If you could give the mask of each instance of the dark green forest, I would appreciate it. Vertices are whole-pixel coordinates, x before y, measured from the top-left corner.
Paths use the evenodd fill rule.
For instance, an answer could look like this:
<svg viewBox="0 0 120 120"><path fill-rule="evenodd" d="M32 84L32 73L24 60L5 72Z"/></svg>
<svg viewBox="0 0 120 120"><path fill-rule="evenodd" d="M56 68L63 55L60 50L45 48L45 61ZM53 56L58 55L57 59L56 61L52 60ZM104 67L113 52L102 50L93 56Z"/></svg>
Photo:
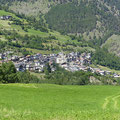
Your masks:
<svg viewBox="0 0 120 120"><path fill-rule="evenodd" d="M11 62L6 63L0 64L0 82L2 83L6 83L4 84L9 83L37 83L39 80L36 76L30 75L31 74L27 71L23 72L17 72L15 67L13 63Z"/></svg>
<svg viewBox="0 0 120 120"><path fill-rule="evenodd" d="M85 1L87 2L81 2L80 5L76 5L76 3L72 2L73 3L61 4L56 6L51 8L51 9L45 16L45 17L50 28L60 31L60 32L65 34L66 33L80 33L89 32L93 30L93 29L98 29L101 32L103 28L102 27L105 27L107 32L107 30L113 31L116 33L118 33L120 31L119 27L120 28L119 20L112 14L109 11L108 13L108 8L107 8L104 6L98 5L103 9L99 9L97 6L97 3L94 1L89 2ZM97 22L97 21L100 21L102 24L101 29L100 27L99 29L96 26Z"/></svg>
<svg viewBox="0 0 120 120"><path fill-rule="evenodd" d="M100 47L98 50L97 48L95 54L93 54L92 58L92 62L95 64L97 64L111 68L111 69L120 70L120 57L117 57L117 56L113 54L108 52L108 50L104 48L101 49Z"/></svg>
<svg viewBox="0 0 120 120"><path fill-rule="evenodd" d="M94 10L92 10L91 6L87 6L83 4L82 4L79 6L74 5L74 3L67 3L69 4L58 5L54 7L49 11L45 17L50 28L57 30L64 33L64 32L67 33L82 33L86 31L90 31L95 28L96 24L96 17L94 15Z"/></svg>

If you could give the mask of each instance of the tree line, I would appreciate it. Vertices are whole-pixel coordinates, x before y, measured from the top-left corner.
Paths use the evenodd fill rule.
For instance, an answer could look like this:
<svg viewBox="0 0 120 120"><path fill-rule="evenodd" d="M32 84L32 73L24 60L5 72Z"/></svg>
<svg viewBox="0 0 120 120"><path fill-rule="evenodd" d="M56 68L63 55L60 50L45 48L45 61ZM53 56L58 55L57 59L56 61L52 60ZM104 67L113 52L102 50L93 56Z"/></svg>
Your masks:
<svg viewBox="0 0 120 120"><path fill-rule="evenodd" d="M6 83L4 84L9 83L38 83L39 81L39 79L35 76L31 75L28 71L22 72L17 72L15 67L13 63L11 62L7 62L9 63L4 63L0 64L0 82L2 83Z"/></svg>
<svg viewBox="0 0 120 120"><path fill-rule="evenodd" d="M44 77L45 78L39 78L33 75L31 75L29 71L19 72L17 72L15 67L13 63L11 62L7 62L9 63L4 63L0 64L0 83L6 84L11 83L44 83L50 84L67 85L85 85L98 84L102 85L101 84L107 85L109 84L114 85L112 84L120 85L120 79L116 79L111 77L112 76L102 76L96 73L91 73L90 71L86 72L82 71L71 72L66 70L63 68L62 68L57 64L53 63L53 67L55 68L55 71L52 71L51 66L47 63L44 69L43 73L45 74ZM94 82L91 82L90 80L92 76L94 80ZM97 82L98 81L100 82Z"/></svg>
<svg viewBox="0 0 120 120"><path fill-rule="evenodd" d="M90 84L94 85L92 84L97 85L112 85L114 84L119 85L120 81L120 79L116 79L108 75L106 76L101 76L100 74L96 73L91 73L91 71L87 71L87 72L80 70L82 71L77 71L73 72L65 70L65 69L60 67L59 65L54 63L54 65L52 66L54 66L56 70L52 72L49 64L46 64L46 66L44 70L45 76L44 78L46 79L42 80L41 79L41 83L57 84L60 85L92 85Z"/></svg>
<svg viewBox="0 0 120 120"><path fill-rule="evenodd" d="M97 64L111 68L111 69L120 70L120 58L115 55L116 54L111 53L110 54L106 48L98 48L97 50L96 48L96 52L92 55L92 62L95 64Z"/></svg>

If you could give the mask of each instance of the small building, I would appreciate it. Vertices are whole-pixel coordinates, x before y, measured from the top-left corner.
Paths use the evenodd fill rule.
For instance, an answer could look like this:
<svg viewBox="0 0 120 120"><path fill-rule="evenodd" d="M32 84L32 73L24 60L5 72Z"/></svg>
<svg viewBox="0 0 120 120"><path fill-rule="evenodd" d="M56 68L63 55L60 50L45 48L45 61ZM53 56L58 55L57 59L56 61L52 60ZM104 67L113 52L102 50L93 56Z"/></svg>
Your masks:
<svg viewBox="0 0 120 120"><path fill-rule="evenodd" d="M0 59L3 59L4 57L4 56L1 52L0 54Z"/></svg>
<svg viewBox="0 0 120 120"><path fill-rule="evenodd" d="M26 68L24 64L15 64L15 67L17 71L19 71L23 72L27 69Z"/></svg>
<svg viewBox="0 0 120 120"><path fill-rule="evenodd" d="M57 55L56 62L56 63L60 64L67 63L67 57L62 53L60 53L58 57Z"/></svg>
<svg viewBox="0 0 120 120"><path fill-rule="evenodd" d="M114 78L120 78L120 75L116 74L114 74Z"/></svg>
<svg viewBox="0 0 120 120"><path fill-rule="evenodd" d="M0 16L0 19L3 20L7 20L13 17L9 15L6 16L4 15L2 16Z"/></svg>

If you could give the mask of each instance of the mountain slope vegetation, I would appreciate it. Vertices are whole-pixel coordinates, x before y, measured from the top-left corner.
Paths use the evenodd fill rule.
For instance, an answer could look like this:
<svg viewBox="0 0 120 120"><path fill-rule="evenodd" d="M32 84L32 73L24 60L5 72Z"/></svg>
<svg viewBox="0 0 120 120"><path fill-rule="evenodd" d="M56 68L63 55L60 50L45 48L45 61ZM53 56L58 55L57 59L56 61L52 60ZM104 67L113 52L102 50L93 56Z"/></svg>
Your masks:
<svg viewBox="0 0 120 120"><path fill-rule="evenodd" d="M5 10L0 10L0 16L7 15L11 15L12 17L11 19L7 20L0 20L0 38L2 45L3 43L2 48L5 47L4 44L5 43L7 48L7 45L12 47L21 48L26 48L27 50L39 52L44 51L44 53L50 53L64 51L68 52L72 51L81 50L85 51L88 50L88 51L95 50L89 46L88 43L80 41L79 41L78 37L76 40L74 37L66 35L61 35L59 32L51 30L52 29L47 28L47 26L41 21L43 21L41 17L40 16L40 20L38 20L35 18L27 17L12 13L8 11L7 13Z"/></svg>
<svg viewBox="0 0 120 120"><path fill-rule="evenodd" d="M0 36L1 42L7 42L7 45L14 47L21 48L25 48L28 50L34 50L38 52L38 50L46 51L50 53L63 51L67 52L76 51L85 51L94 52L96 48L100 49L107 44L111 36L115 35L119 36L120 30L120 7L119 9L120 2L111 0L109 1L105 0L99 1L101 0L43 0L18 0L20 1L12 0L13 1L5 0L6 1L1 0L0 2L4 9L0 11L0 16L4 14L6 15L5 11L8 11L8 15L12 13L13 19L4 21L5 20L0 20L1 24L0 25ZM109 44L107 52L105 51L102 57L106 59L107 62L110 58L113 62L115 60L111 57L115 55L110 53ZM114 39L112 42L114 53L119 56L117 47L117 44L114 44ZM94 62L102 65L103 61L100 59L101 61L98 60L98 51L96 55ZM104 63L104 66L110 67L118 70L113 64L109 65L109 63ZM116 58L117 60L116 66L118 66L119 62L119 58ZM109 59L104 55L108 54ZM111 42L108 43L111 44Z"/></svg>
<svg viewBox="0 0 120 120"><path fill-rule="evenodd" d="M54 7L47 13L45 19L46 17L47 22L50 26L50 28L68 33L82 33L88 31L90 31L94 29L96 25L96 19L97 19L94 14L94 11L91 6L87 6L83 4L79 5L81 6L76 6L72 3L67 3L69 4L58 5L55 7Z"/></svg>
<svg viewBox="0 0 120 120"><path fill-rule="evenodd" d="M81 35L83 36L85 40L98 40L105 39L103 40L102 40L101 44L105 43L106 40L114 34L119 34L120 32L120 19L119 21L120 15L120 1L116 0L117 1L111 0L85 0L37 0L10 0L12 1L6 0L1 0L0 3L4 5L6 5L12 10L17 13L22 14L24 14L28 16L37 16L41 15L45 16L45 18L49 27L50 28L58 31L65 34L76 34Z"/></svg>
<svg viewBox="0 0 120 120"><path fill-rule="evenodd" d="M50 28L60 31L64 32L65 33L86 33L88 34L86 35L91 37L90 32L92 32L95 34L92 39L97 36L96 35L98 30L98 33L99 37L102 37L106 34L107 31L116 32L114 33L119 33L120 29L119 18L118 20L119 16L117 14L116 16L112 13L114 13L114 11L110 11L107 7L102 5L102 3L95 1L85 1L87 2L82 2L79 4L73 3L75 2L59 5L56 6L51 8L51 10L47 13L45 18L46 18L48 25L49 23ZM100 35L101 32L101 36Z"/></svg>
<svg viewBox="0 0 120 120"><path fill-rule="evenodd" d="M109 38L108 39L105 43L105 44L102 45L102 46L107 48L109 51L110 52L111 52L119 56L120 56L120 35L114 35L116 34L113 35Z"/></svg>

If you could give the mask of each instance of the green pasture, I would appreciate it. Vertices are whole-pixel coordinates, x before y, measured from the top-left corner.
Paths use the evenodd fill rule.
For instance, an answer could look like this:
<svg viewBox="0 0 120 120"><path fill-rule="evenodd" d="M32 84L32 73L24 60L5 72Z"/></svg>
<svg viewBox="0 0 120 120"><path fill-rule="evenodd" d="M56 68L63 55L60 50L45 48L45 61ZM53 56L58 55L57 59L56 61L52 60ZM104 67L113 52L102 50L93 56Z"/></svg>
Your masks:
<svg viewBox="0 0 120 120"><path fill-rule="evenodd" d="M61 86L57 85L37 84L16 84L2 85L1 83L0 88L0 93L1 97L0 102L0 120L119 120L120 118L120 87L118 86Z"/></svg>
<svg viewBox="0 0 120 120"><path fill-rule="evenodd" d="M0 10L0 16L9 15L10 15L15 18L17 19L21 19L19 18L14 14L9 12L3 11L5 10Z"/></svg>

